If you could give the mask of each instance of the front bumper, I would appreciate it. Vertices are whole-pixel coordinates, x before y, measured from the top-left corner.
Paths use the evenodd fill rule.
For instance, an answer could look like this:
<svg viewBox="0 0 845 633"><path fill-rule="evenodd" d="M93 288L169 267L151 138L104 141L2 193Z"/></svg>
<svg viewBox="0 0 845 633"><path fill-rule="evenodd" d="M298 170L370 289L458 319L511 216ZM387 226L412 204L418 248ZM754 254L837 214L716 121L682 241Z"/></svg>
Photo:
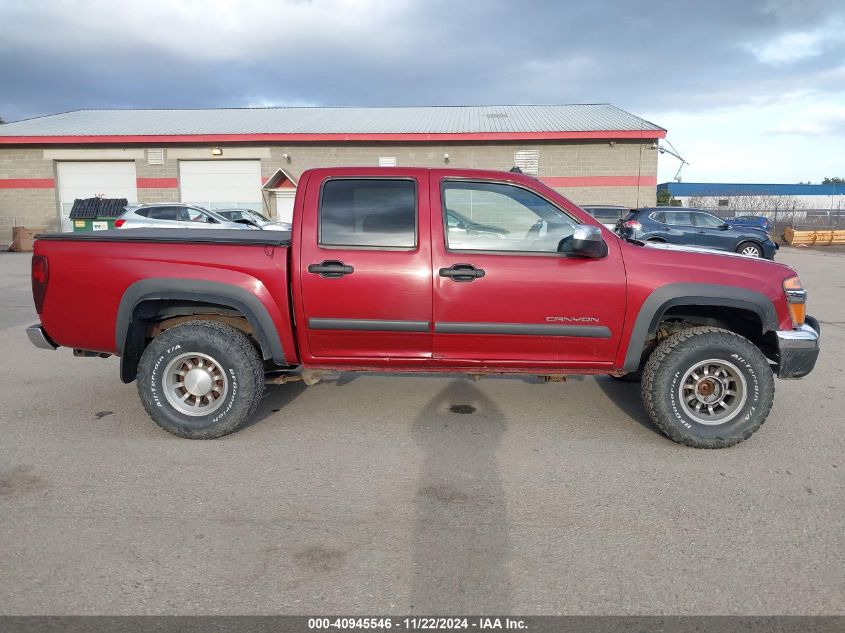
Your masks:
<svg viewBox="0 0 845 633"><path fill-rule="evenodd" d="M39 348L53 350L55 350L59 347L49 337L43 327L39 324L35 324L26 329L27 336L32 344Z"/></svg>
<svg viewBox="0 0 845 633"><path fill-rule="evenodd" d="M819 354L820 327L818 322L814 317L806 316L806 322L801 328L793 330L776 332L778 345L779 357L777 376L782 379L790 379L801 378L810 373L813 369Z"/></svg>

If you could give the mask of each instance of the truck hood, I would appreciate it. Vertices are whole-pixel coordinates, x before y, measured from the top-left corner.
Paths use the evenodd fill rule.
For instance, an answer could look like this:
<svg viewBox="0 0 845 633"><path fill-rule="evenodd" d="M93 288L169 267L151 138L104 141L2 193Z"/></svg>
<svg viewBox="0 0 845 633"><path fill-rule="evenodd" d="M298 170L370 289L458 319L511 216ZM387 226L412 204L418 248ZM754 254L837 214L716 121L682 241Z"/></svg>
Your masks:
<svg viewBox="0 0 845 633"><path fill-rule="evenodd" d="M644 242L643 247L651 249L664 250L680 252L686 252L700 254L709 254L727 257L737 257L746 260L752 260L769 261L734 252L721 250L702 248L691 246L654 242Z"/></svg>
<svg viewBox="0 0 845 633"><path fill-rule="evenodd" d="M655 258L648 258L646 254L662 252L667 255L671 253L678 255L684 259L665 260L661 257L653 263L663 266L676 267L689 267L693 269L707 268L713 271L721 271L726 274L752 278L779 270L788 274L796 274L792 268L783 263L761 258L757 258L726 251L660 243L645 243L640 242L631 244L632 248L635 244L648 261Z"/></svg>

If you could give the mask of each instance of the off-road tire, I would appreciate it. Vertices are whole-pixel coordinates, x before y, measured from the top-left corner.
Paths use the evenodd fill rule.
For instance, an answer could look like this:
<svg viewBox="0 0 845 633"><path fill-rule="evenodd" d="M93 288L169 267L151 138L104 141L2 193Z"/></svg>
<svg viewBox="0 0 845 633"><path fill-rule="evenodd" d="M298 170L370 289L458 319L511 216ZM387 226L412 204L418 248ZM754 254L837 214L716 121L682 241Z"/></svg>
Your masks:
<svg viewBox="0 0 845 633"><path fill-rule="evenodd" d="M212 321L199 320L188 322L167 330L148 344L140 360L137 377L137 387L143 406L156 424L166 431L178 436L191 439L214 439L236 431L253 413L261 400L265 388L263 363L256 348L247 336L235 328ZM226 390L215 410L207 415L187 415L181 412L168 401L165 391L168 387L164 374L170 362L188 353L201 354L214 360L225 377Z"/></svg>
<svg viewBox="0 0 845 633"><path fill-rule="evenodd" d="M763 258L763 252L762 247L753 242L747 241L739 244L736 249L736 252L742 254L746 248L752 248L756 249L757 254L755 257L759 258ZM746 256L752 256L750 253Z"/></svg>
<svg viewBox="0 0 845 633"><path fill-rule="evenodd" d="M644 406L654 424L673 441L697 448L726 448L747 439L763 425L771 409L775 391L773 374L768 362L760 350L746 338L728 330L712 327L693 327L665 338L651 355L644 368L641 389ZM720 424L701 424L688 415L680 401L679 392L684 374L698 363L711 359L723 360L734 365L745 379L747 398L734 418Z"/></svg>

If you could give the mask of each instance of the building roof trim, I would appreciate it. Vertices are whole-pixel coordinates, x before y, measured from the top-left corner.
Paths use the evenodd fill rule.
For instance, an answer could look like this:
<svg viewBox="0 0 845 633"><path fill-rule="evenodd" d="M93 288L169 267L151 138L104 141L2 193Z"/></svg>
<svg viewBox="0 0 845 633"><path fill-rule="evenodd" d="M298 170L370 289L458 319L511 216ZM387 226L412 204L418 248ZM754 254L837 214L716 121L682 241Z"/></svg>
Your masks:
<svg viewBox="0 0 845 633"><path fill-rule="evenodd" d="M632 138L655 139L665 137L666 130L642 118L609 104L571 104L567 105L533 105L402 107L296 108L175 110L82 110L8 123L0 127L0 143L20 144L33 143L253 142L257 141L290 142L400 141L415 142L462 140L530 140L596 138Z"/></svg>
<svg viewBox="0 0 845 633"><path fill-rule="evenodd" d="M79 144L138 144L161 143L241 143L272 142L276 143L329 142L444 142L481 141L577 140L630 139L654 140L666 137L666 130L598 130L594 131L529 132L425 133L412 133L284 134L204 134L192 135L184 134L162 135L73 135L51 136L0 136L0 145Z"/></svg>

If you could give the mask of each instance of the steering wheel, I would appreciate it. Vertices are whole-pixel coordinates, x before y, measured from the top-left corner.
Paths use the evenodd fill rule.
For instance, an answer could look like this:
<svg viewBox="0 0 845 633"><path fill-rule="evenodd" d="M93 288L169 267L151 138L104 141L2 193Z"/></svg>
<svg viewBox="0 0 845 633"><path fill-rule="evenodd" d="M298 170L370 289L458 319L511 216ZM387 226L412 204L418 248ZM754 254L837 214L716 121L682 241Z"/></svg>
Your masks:
<svg viewBox="0 0 845 633"><path fill-rule="evenodd" d="M540 232L545 224L543 220L538 220L530 227L525 236L524 240L534 240L539 239Z"/></svg>

